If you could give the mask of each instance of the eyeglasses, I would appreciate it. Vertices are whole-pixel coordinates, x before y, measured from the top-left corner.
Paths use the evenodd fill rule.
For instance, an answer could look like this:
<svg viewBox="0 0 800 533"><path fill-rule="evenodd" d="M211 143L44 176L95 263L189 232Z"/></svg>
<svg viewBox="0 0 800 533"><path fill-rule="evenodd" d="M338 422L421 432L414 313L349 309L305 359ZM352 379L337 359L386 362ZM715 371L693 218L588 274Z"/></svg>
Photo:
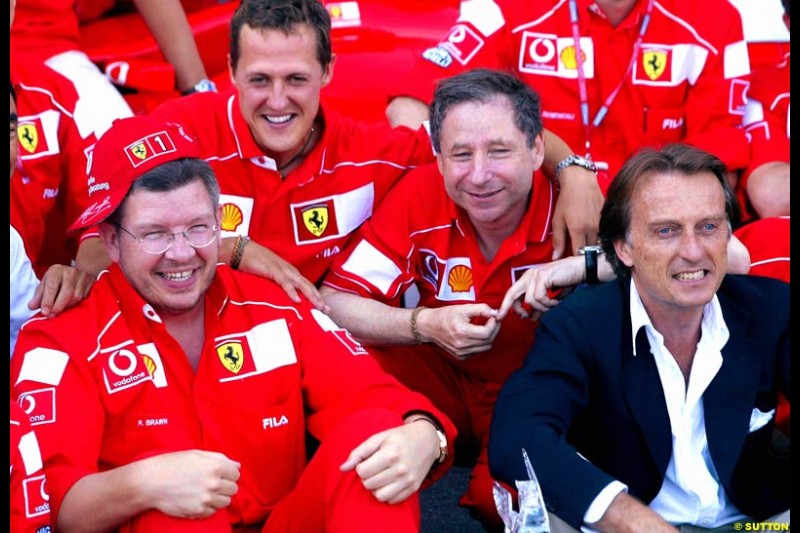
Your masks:
<svg viewBox="0 0 800 533"><path fill-rule="evenodd" d="M117 227L122 230L139 243L145 252L156 255L164 254L172 245L177 235L182 235L189 245L196 249L207 247L215 240L217 233L219 229L219 225L209 226L205 224L197 224L189 227L181 232L173 233L165 231L154 231L145 233L139 236L135 235L117 223Z"/></svg>

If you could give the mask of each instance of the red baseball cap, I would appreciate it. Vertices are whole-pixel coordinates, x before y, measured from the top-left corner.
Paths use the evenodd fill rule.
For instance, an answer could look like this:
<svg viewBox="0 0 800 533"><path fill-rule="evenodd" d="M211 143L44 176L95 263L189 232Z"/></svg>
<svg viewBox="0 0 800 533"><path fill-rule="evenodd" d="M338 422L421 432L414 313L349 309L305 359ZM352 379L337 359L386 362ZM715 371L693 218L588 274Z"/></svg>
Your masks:
<svg viewBox="0 0 800 533"><path fill-rule="evenodd" d="M163 164L182 158L200 158L198 142L186 133L181 125L174 122L164 122L150 116L136 116L116 120L97 142L90 157L87 186L89 198L92 203L66 231L75 232L95 225L103 221L119 206L135 180L147 172Z"/></svg>

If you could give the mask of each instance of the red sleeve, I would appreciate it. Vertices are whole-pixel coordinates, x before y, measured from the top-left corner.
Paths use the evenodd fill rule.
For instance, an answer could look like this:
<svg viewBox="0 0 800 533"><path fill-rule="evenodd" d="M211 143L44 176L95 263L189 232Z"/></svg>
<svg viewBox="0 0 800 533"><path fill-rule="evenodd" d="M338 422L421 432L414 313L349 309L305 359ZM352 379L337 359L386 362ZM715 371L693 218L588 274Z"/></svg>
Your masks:
<svg viewBox="0 0 800 533"><path fill-rule="evenodd" d="M57 327L49 320L46 328L37 327L37 322L28 322L20 332L14 356L11 360L11 397L23 406L28 406L28 412L37 435L47 475L47 489L52 517L55 521L65 494L78 479L97 471L104 426L102 408L94 382L86 366L65 351L64 344L77 345L75 335L81 335L80 328L61 322L62 327Z"/></svg>
<svg viewBox="0 0 800 533"><path fill-rule="evenodd" d="M46 498L47 494L41 455L37 439L26 414L12 399L10 405L10 498L9 502L10 520L10 531L37 533L50 525L50 508Z"/></svg>
<svg viewBox="0 0 800 533"><path fill-rule="evenodd" d="M426 170L417 169L406 175L389 193L369 220L363 224L350 240L344 251L335 257L324 283L335 289L353 293L391 305L399 305L400 297L415 279L411 270L410 257L413 250L410 207L413 202L414 190L411 186L417 174Z"/></svg>
<svg viewBox="0 0 800 533"><path fill-rule="evenodd" d="M363 347L345 330L339 327L326 315L306 305L303 311L300 340L300 357L302 361L302 384L306 407L310 412L308 419L309 430L320 439L345 416L360 409L373 407L394 410L398 416L398 426L402 424L404 416L418 410L431 414L442 426L451 444L455 441L456 430L452 422L423 395L410 390L382 370ZM446 463L443 468L436 468L434 472L444 473L450 463Z"/></svg>

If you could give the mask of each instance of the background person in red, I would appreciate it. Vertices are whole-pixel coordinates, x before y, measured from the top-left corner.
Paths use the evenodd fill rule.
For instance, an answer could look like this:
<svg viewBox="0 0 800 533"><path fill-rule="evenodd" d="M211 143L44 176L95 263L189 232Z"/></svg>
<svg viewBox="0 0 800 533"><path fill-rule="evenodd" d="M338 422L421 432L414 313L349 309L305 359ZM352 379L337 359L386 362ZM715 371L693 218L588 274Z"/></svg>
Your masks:
<svg viewBox="0 0 800 533"><path fill-rule="evenodd" d="M11 370L12 397L33 406L28 415L37 421L46 468L53 521L60 531L230 531L231 525L263 526L263 531L355 531L366 523L385 531L413 531L419 528L418 488L429 475L438 476L447 468L448 442L456 436L453 426L426 398L410 391L379 369L363 347L307 302L292 303L281 288L267 280L218 266L219 218L218 186L209 165L198 158L197 144L180 126L144 116L117 121L96 145L90 175L105 189L71 227L75 231L96 224L114 264L100 276L88 300L52 320L30 320L21 331ZM322 444L309 463L304 442L307 427Z"/></svg>
<svg viewBox="0 0 800 533"><path fill-rule="evenodd" d="M544 152L538 95L512 75L480 68L442 81L433 98L430 132L437 152L437 165L427 165L413 171L391 190L372 218L358 231L346 250L336 258L321 290L334 318L367 345L383 368L413 389L424 393L455 422L463 445L471 444L481 450L466 494L460 501L492 531L501 526L493 501L486 455L490 415L498 390L509 374L518 367L533 338L534 323L511 312L501 323L497 311L508 288L528 270L552 261L552 219L556 193L554 185L540 172ZM412 284L420 290L420 306L411 310L400 306L400 298Z"/></svg>
<svg viewBox="0 0 800 533"><path fill-rule="evenodd" d="M420 75L426 76L433 82L478 65L515 71L542 96L544 126L563 139L573 150L592 159L599 167L598 179L603 192L623 161L638 148L679 141L693 144L717 154L727 164L734 184L735 173L748 163L748 144L741 126L749 71L748 55L739 12L725 0L690 2L682 0L557 0L533 2L520 0L478 0L461 2L461 16L447 36L422 54ZM400 107L401 103L412 104L407 97L387 109L392 123L416 123L424 109L418 102L415 114ZM431 92L409 95L428 101Z"/></svg>
<svg viewBox="0 0 800 533"><path fill-rule="evenodd" d="M790 56L788 48L782 62L753 70L747 96L747 106L743 121L750 143L750 162L743 172L739 190L740 203L747 218L788 216L790 212L790 128L789 119L790 97ZM783 20L788 29L790 21L790 6L788 0L783 0L784 11Z"/></svg>

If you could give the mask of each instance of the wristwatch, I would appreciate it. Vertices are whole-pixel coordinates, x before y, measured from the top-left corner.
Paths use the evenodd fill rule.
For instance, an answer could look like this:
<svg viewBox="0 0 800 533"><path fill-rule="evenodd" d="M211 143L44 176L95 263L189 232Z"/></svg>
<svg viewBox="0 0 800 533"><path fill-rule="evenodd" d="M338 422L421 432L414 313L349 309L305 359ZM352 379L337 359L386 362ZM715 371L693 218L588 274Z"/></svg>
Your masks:
<svg viewBox="0 0 800 533"><path fill-rule="evenodd" d="M585 260L586 278L585 280L587 284L594 284L598 283L597 266L597 256L603 253L602 247L599 245L591 245L578 248L577 253L584 256Z"/></svg>
<svg viewBox="0 0 800 533"><path fill-rule="evenodd" d="M182 95L187 95L192 94L198 92L216 92L217 88L214 82L210 80L206 79L202 79L195 85L191 88L181 92Z"/></svg>
<svg viewBox="0 0 800 533"><path fill-rule="evenodd" d="M439 456L436 464L442 464L446 460L448 453L448 444L446 436L444 432L440 428L435 426L436 431L439 443Z"/></svg>
<svg viewBox="0 0 800 533"><path fill-rule="evenodd" d="M446 435L436 422L433 421L428 415L421 413L418 414L424 414L418 418L411 420L411 422L424 421L430 424L435 430L437 435L439 447L439 456L435 464L440 464L444 462L448 455L448 443Z"/></svg>
<svg viewBox="0 0 800 533"><path fill-rule="evenodd" d="M563 171L563 170L569 166L576 165L584 168L593 172L597 172L597 167L591 160L574 154L567 157L557 164L554 171L554 180L558 188L560 185L560 175Z"/></svg>

